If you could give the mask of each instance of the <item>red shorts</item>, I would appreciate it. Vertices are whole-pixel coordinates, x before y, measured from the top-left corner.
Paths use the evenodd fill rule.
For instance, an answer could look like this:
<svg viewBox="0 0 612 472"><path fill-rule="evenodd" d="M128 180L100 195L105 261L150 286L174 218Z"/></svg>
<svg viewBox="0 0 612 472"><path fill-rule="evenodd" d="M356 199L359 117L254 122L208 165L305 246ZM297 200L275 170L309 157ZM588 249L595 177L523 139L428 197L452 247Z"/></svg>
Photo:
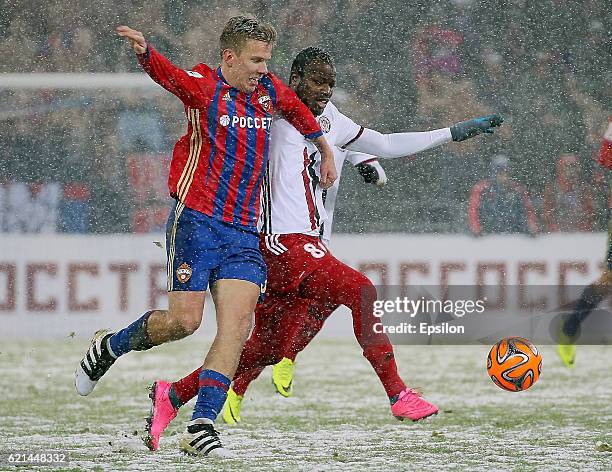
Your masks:
<svg viewBox="0 0 612 472"><path fill-rule="evenodd" d="M271 295L279 293L295 292L302 281L321 266L327 264L332 256L329 250L321 241L319 237L300 234L272 235L260 234L260 248L263 254L268 270L267 292Z"/></svg>

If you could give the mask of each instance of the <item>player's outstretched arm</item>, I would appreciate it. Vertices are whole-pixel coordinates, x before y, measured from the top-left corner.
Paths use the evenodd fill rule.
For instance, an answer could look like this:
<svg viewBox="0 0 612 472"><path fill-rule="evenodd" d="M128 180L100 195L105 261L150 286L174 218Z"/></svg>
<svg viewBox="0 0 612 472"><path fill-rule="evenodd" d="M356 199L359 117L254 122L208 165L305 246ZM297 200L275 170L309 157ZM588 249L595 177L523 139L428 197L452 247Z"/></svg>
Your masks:
<svg viewBox="0 0 612 472"><path fill-rule="evenodd" d="M183 70L175 65L147 43L142 32L123 25L116 28L117 34L127 39L137 55L139 61L146 73L156 82L179 98L188 106L197 106L206 102L206 89L209 85L202 75L197 72Z"/></svg>
<svg viewBox="0 0 612 472"><path fill-rule="evenodd" d="M500 126L503 122L503 118L498 115L490 115L456 124L450 127L423 132L413 132L384 134L365 128L359 137L348 145L347 149L376 155L382 158L392 159L414 154L453 141L462 141L484 133L492 133L494 127Z"/></svg>

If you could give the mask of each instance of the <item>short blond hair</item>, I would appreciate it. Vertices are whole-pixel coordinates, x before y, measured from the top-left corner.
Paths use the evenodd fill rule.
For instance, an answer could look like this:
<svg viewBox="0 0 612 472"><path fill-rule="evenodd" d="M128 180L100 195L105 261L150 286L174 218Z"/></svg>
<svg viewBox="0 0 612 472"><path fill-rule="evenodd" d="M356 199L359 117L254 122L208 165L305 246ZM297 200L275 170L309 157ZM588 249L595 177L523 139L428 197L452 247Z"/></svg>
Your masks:
<svg viewBox="0 0 612 472"><path fill-rule="evenodd" d="M222 55L224 50L231 49L238 54L242 51L248 39L264 42L268 44L274 43L277 38L277 33L274 27L270 24L260 22L257 18L244 16L237 16L229 19L224 28L220 37L220 54Z"/></svg>

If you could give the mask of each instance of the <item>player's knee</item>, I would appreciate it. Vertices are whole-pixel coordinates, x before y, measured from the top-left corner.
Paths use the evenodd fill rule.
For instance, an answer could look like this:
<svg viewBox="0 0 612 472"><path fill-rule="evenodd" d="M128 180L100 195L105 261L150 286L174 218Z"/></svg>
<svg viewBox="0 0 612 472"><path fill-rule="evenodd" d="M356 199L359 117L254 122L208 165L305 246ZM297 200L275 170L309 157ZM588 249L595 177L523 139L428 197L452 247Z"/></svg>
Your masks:
<svg viewBox="0 0 612 472"><path fill-rule="evenodd" d="M177 338L180 339L184 337L188 336L192 334L199 329L202 319L201 315L192 314L187 312L172 312L168 315L174 318L174 324Z"/></svg>
<svg viewBox="0 0 612 472"><path fill-rule="evenodd" d="M243 342L247 338L253 325L253 317L252 313L247 312L243 313L237 313L232 316L230 322L218 323L218 336L227 337L235 337L243 339Z"/></svg>
<svg viewBox="0 0 612 472"><path fill-rule="evenodd" d="M371 304L377 299L377 292L375 287L372 283L368 278L364 276L360 286L360 290L361 294L363 300Z"/></svg>
<svg viewBox="0 0 612 472"><path fill-rule="evenodd" d="M253 326L253 318L251 313L248 313L239 317L236 324L236 328L241 335L246 339L251 330Z"/></svg>
<svg viewBox="0 0 612 472"><path fill-rule="evenodd" d="M180 325L185 337L192 334L200 328L201 322L201 318L197 319L191 318L186 318L188 319L183 319Z"/></svg>

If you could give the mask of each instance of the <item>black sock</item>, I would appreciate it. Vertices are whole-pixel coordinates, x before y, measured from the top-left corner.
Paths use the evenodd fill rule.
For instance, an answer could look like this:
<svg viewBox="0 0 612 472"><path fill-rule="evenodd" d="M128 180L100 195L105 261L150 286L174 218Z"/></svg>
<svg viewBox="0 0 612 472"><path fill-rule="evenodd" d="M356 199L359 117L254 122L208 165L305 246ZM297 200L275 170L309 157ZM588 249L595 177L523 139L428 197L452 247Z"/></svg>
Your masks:
<svg viewBox="0 0 612 472"><path fill-rule="evenodd" d="M588 316L601 302L604 298L607 290L593 284L586 287L583 291L577 303L573 312L566 321L563 328L564 333L571 338L576 335L581 324Z"/></svg>

